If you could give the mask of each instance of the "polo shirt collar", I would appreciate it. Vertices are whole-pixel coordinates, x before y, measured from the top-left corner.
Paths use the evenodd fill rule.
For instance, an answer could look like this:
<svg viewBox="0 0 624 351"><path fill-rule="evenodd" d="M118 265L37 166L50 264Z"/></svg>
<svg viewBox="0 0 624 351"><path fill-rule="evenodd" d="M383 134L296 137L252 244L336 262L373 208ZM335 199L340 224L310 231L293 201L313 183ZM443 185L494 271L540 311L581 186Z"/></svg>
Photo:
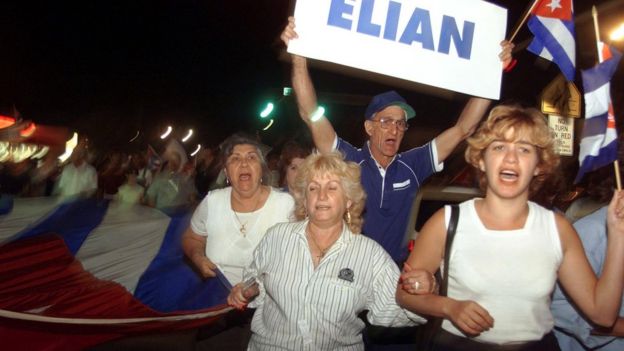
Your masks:
<svg viewBox="0 0 624 351"><path fill-rule="evenodd" d="M379 169L385 171L387 168L385 169L381 166L372 154L372 153L370 150L370 140L366 142L366 148L364 148L365 153L373 160L378 168ZM391 161L388 163L388 167L392 164L399 155L399 153L395 154Z"/></svg>

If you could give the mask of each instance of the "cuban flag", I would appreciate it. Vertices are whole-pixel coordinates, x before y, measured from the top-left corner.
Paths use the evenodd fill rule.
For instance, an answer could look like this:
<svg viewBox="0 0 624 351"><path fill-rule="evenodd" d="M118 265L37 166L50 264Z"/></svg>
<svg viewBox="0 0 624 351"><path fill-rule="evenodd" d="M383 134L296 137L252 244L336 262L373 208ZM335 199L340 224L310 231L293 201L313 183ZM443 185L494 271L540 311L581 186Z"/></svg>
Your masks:
<svg viewBox="0 0 624 351"><path fill-rule="evenodd" d="M575 37L573 15L573 7L572 0L539 0L533 11L528 23L528 27L535 37L527 49L533 53L547 60L552 61L558 66L568 81L573 81L575 76Z"/></svg>
<svg viewBox="0 0 624 351"><path fill-rule="evenodd" d="M84 199L62 202L53 197L40 198L14 198L0 216L0 341L2 350L83 350L104 342L128 336L169 332L194 328L215 322L232 309L225 304L229 290L217 279L202 279L185 259L181 246L181 238L190 221L190 210L166 214L158 210L143 206L130 207L106 200Z"/></svg>
<svg viewBox="0 0 624 351"><path fill-rule="evenodd" d="M582 71L585 106L585 119L579 153L579 171L574 183L579 182L585 173L595 170L617 160L617 133L613 107L610 96L610 81L617 68L622 55L614 49L600 43L603 61L593 68Z"/></svg>

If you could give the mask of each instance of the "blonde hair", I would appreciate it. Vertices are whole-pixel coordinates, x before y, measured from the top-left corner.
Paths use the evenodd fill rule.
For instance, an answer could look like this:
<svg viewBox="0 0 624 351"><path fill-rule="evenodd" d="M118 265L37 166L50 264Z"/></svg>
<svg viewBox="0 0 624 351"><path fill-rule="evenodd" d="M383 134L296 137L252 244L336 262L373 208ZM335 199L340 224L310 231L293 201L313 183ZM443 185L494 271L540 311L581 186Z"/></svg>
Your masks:
<svg viewBox="0 0 624 351"><path fill-rule="evenodd" d="M467 141L468 145L465 151L465 158L468 163L475 167L478 173L480 186L484 191L487 184L485 173L479 168L479 163L484 157L485 149L495 140L515 141L522 140L529 142L536 147L538 158L538 164L539 174L532 179L529 188L530 194L534 194L541 186L547 177L553 173L559 164L559 157L554 150L554 143L551 132L546 122L546 118L539 110L532 108L524 108L513 105L500 105L493 108L488 117L474 134ZM505 136L509 130L513 130L513 135L509 138Z"/></svg>
<svg viewBox="0 0 624 351"><path fill-rule="evenodd" d="M326 154L313 154L307 157L299 167L295 181L293 192L295 200L295 217L299 220L304 219L307 215L307 211L305 206L306 200L306 190L311 180L316 176L329 174L337 176L340 180L346 200L351 201L351 206L345 212L343 217L348 223L350 230L354 233L360 233L363 222L362 214L365 204L366 195L360 181L361 174L360 168L356 163L345 161L343 155L337 152L333 152ZM350 215L350 221L347 220L347 211Z"/></svg>

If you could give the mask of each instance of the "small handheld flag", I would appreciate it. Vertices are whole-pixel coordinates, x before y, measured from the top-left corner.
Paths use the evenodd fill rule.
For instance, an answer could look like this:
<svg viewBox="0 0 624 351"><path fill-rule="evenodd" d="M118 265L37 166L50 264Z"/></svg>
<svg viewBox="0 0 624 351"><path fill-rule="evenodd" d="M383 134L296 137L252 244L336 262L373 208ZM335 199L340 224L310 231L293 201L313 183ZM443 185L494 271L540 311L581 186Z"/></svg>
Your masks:
<svg viewBox="0 0 624 351"><path fill-rule="evenodd" d="M539 0L539 2L532 11L532 15L528 22L529 29L535 37L527 49L537 55L555 63L560 69L568 81L573 81L575 76L575 46L573 10L572 0Z"/></svg>
<svg viewBox="0 0 624 351"><path fill-rule="evenodd" d="M585 173L595 170L617 160L617 135L613 108L610 96L610 81L617 68L622 55L613 48L608 47L600 43L603 48L602 52L604 61L591 69L582 71L586 115L579 152L579 170L574 183L579 182Z"/></svg>

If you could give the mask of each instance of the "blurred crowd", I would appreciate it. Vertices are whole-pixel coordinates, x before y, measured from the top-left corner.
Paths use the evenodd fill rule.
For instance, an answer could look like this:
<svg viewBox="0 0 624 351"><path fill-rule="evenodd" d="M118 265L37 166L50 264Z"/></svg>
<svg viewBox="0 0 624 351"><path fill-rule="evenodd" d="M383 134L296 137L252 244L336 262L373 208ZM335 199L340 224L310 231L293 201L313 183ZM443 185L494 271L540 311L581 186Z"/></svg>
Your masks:
<svg viewBox="0 0 624 351"><path fill-rule="evenodd" d="M189 158L180 144L175 141L170 142L165 149L158 152L149 146L143 152L119 150L96 151L84 138L78 145L66 161L61 161L52 153L39 160L31 158L15 162L0 162L0 194L13 197L28 197L57 196L63 200L78 197L92 197L111 200L128 205L140 204L161 209L184 207L190 207L197 204L209 191L227 186L223 170L224 166L218 146L203 148L195 155ZM310 146L301 145L293 141L287 141L276 148L264 145L263 149L270 172L269 177L271 186L287 191L294 178L298 164L310 153Z"/></svg>

